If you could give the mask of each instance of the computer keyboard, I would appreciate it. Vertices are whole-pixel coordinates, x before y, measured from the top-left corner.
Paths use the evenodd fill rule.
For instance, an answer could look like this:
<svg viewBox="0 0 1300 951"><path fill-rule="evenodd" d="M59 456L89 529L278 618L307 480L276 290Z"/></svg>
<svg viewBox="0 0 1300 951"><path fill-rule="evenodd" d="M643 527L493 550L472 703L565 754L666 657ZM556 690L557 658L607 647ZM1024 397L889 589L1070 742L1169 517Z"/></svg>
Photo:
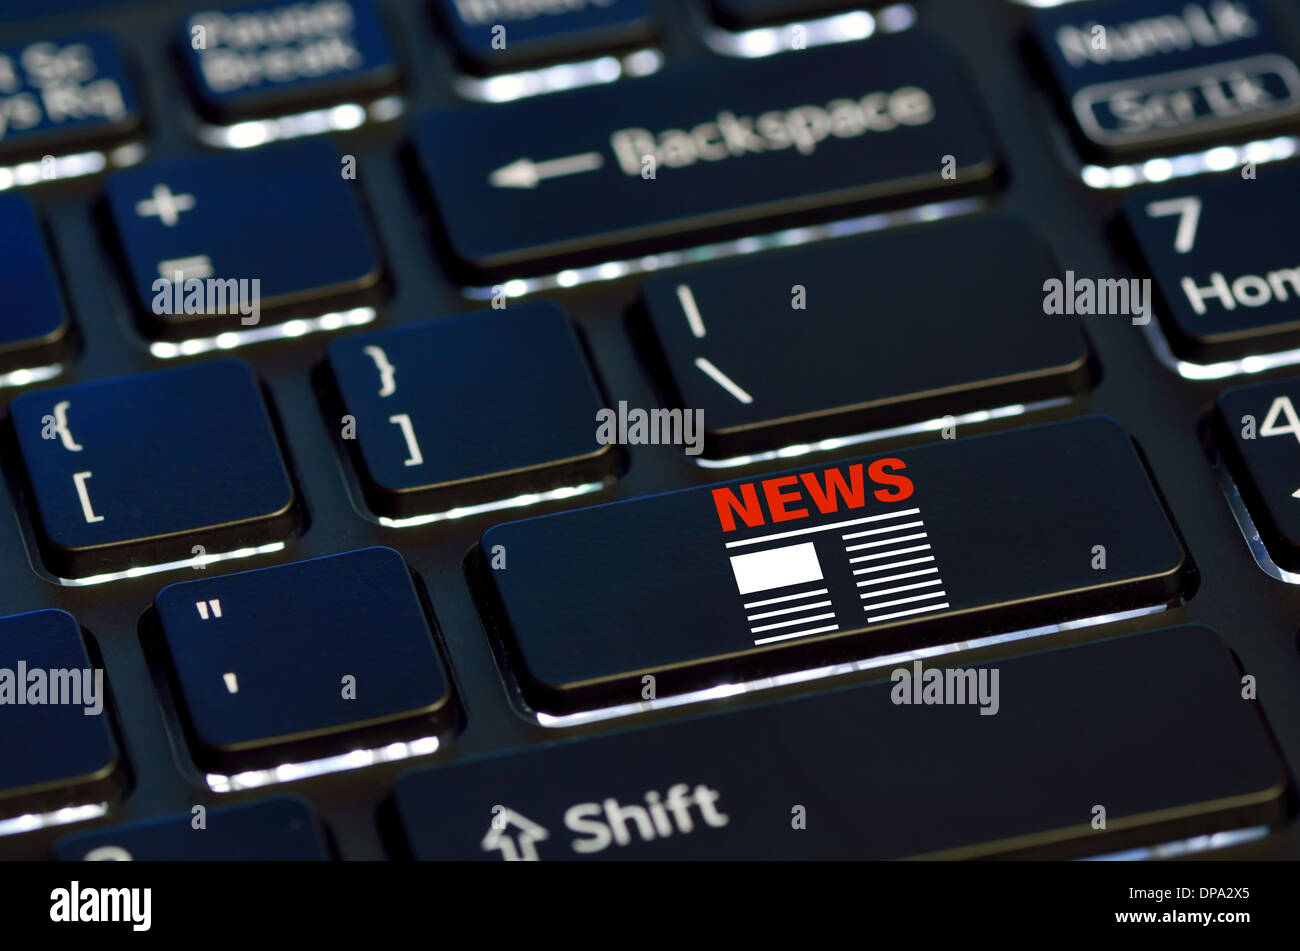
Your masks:
<svg viewBox="0 0 1300 951"><path fill-rule="evenodd" d="M815 0L304 0L250 3L10 0L0 12L0 390L8 510L0 552L0 857L66 860L434 860L1300 857L1290 764L1300 763L1300 414L1300 69L1300 7L1290 0L918 0L862 4Z"/></svg>

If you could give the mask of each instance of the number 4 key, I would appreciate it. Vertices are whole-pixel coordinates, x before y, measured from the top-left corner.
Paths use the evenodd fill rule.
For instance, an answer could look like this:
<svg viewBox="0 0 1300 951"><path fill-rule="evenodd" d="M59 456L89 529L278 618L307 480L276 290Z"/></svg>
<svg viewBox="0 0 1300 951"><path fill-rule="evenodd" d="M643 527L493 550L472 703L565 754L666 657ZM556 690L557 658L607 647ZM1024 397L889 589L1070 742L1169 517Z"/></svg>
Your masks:
<svg viewBox="0 0 1300 951"><path fill-rule="evenodd" d="M1300 572L1300 416L1295 405L1300 399L1300 376L1271 382L1247 385L1227 390L1219 396L1214 414L1217 442L1238 489L1273 562L1285 571Z"/></svg>

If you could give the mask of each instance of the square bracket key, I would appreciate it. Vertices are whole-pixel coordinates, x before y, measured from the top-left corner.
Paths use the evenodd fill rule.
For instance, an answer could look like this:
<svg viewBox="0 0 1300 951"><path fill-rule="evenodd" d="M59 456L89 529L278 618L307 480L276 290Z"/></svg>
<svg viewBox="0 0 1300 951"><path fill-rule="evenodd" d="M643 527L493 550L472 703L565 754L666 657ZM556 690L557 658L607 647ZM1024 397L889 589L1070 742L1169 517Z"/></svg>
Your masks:
<svg viewBox="0 0 1300 951"><path fill-rule="evenodd" d="M134 569L136 573L170 563L283 541L298 523L295 492L261 390L250 368L242 361L228 358L174 369L35 391L21 395L10 406L12 425L25 471L35 533L47 568L62 579L87 579Z"/></svg>
<svg viewBox="0 0 1300 951"><path fill-rule="evenodd" d="M616 448L597 441L597 420L603 401L580 341L568 318L554 305L542 302L424 322L335 340L329 348L329 371L344 412L353 422L353 438L345 439L357 463L367 504L380 517L407 518L534 493L599 483L613 476L620 460Z"/></svg>

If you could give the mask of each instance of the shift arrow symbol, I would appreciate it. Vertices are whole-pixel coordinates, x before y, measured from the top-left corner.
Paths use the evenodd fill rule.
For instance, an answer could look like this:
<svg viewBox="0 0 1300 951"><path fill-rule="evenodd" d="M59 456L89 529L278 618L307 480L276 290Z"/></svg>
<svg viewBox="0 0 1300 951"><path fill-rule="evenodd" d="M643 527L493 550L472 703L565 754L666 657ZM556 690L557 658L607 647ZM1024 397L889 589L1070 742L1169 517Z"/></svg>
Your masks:
<svg viewBox="0 0 1300 951"><path fill-rule="evenodd" d="M545 828L511 809L498 806L494 812L489 831L481 842L482 851L500 851L504 861L539 861L535 843L549 839L549 833Z"/></svg>
<svg viewBox="0 0 1300 951"><path fill-rule="evenodd" d="M603 166L603 156L598 152L588 152L580 154L539 162L526 158L521 158L494 171L489 176L489 181L494 187L509 188L534 188L543 180L599 169Z"/></svg>

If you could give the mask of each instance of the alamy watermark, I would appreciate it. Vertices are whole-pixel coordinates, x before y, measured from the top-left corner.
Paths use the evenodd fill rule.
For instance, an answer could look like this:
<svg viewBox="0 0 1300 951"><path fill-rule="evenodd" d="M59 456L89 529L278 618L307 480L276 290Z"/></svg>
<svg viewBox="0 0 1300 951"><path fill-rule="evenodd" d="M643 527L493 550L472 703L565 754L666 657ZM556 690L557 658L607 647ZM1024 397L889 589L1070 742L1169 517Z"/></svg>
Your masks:
<svg viewBox="0 0 1300 951"><path fill-rule="evenodd" d="M152 889L147 887L116 888L96 887L82 887L78 880L72 880L67 888L56 888L50 892L51 909L49 913L50 921L58 923L129 923L135 932L151 930Z"/></svg>
<svg viewBox="0 0 1300 951"><path fill-rule="evenodd" d="M1151 315L1152 292L1150 279L1097 279L1076 277L1074 270L1066 270L1064 280L1052 278L1045 281L1042 288L1044 292L1043 312L1048 315L1085 316L1131 316L1133 325L1149 324Z"/></svg>
<svg viewBox="0 0 1300 951"><path fill-rule="evenodd" d="M891 691L891 700L895 705L976 704L980 706L980 715L996 715L1000 709L999 686L999 670L995 668L963 669L959 668L923 668L921 660L915 660L911 670L904 667L893 669L890 680L895 684Z"/></svg>
<svg viewBox="0 0 1300 951"><path fill-rule="evenodd" d="M596 414L596 440L602 445L618 444L625 445L683 445L687 455L698 456L703 450L704 431L703 410L629 408L626 401L619 401L617 408L600 408Z"/></svg>
<svg viewBox="0 0 1300 951"><path fill-rule="evenodd" d="M25 661L19 660L16 669L0 668L0 705L82 705L86 716L100 715L104 706L104 672L102 668L90 669L58 669L28 668Z"/></svg>
<svg viewBox="0 0 1300 951"><path fill-rule="evenodd" d="M174 271L172 278L161 277L153 282L151 288L154 293L151 306L155 315L240 315L240 323L246 327L260 323L260 278L242 279L206 277L187 277L185 271Z"/></svg>

